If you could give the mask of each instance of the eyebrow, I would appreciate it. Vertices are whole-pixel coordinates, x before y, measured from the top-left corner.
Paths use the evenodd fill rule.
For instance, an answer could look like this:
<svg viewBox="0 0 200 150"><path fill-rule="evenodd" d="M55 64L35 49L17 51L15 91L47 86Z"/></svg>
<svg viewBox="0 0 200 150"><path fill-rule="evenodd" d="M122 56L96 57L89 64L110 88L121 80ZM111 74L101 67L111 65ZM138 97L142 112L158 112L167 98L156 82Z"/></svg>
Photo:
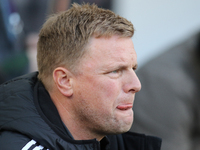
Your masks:
<svg viewBox="0 0 200 150"><path fill-rule="evenodd" d="M129 67L128 65L119 65L119 66L115 68L117 69L125 69ZM132 69L136 70L138 66L138 64L136 64L132 67L130 68L134 68Z"/></svg>

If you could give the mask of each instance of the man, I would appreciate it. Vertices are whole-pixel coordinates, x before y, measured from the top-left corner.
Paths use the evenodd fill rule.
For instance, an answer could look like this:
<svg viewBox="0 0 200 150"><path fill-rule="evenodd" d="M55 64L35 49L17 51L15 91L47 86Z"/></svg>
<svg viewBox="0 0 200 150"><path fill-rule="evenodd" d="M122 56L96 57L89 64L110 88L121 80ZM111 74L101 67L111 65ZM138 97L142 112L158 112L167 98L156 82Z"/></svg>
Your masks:
<svg viewBox="0 0 200 150"><path fill-rule="evenodd" d="M200 148L200 94L199 90L200 86L200 33L196 33L190 37L173 47L168 50L161 55L149 62L141 68L137 72L143 86L142 90L138 93L136 97L136 101L134 105L135 119L131 131L144 132L149 134L153 134L157 136L162 137L163 142L162 146L162 150L199 150Z"/></svg>
<svg viewBox="0 0 200 150"><path fill-rule="evenodd" d="M0 144L2 149L9 149L16 150L20 149L25 150L36 149L65 150L126 150L160 150L161 141L159 138L151 137L134 133L126 133L131 127L133 120L133 113L132 109L135 93L139 91L141 87L140 83L134 71L137 67L136 55L131 38L134 32L132 23L108 10L101 9L94 5L90 5L86 4L82 5L75 4L67 11L53 16L48 19L41 30L39 36L37 56L39 73L34 73L17 78L1 85L0 114Z"/></svg>

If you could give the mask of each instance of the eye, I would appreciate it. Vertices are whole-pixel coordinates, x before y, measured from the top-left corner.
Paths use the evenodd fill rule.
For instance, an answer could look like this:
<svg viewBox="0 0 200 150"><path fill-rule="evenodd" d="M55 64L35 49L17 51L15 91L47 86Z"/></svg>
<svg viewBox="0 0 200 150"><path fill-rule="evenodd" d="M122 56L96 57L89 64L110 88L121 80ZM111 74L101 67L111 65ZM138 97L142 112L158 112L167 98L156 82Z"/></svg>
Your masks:
<svg viewBox="0 0 200 150"><path fill-rule="evenodd" d="M132 69L135 71L137 68L137 66L138 68L137 63Z"/></svg>
<svg viewBox="0 0 200 150"><path fill-rule="evenodd" d="M135 71L137 68L135 67L131 68Z"/></svg>
<svg viewBox="0 0 200 150"><path fill-rule="evenodd" d="M119 73L119 70L115 70L109 73L115 73L113 74Z"/></svg>
<svg viewBox="0 0 200 150"><path fill-rule="evenodd" d="M122 74L122 70L118 69L119 70L114 70L108 73L108 76L111 78L117 78L121 76Z"/></svg>

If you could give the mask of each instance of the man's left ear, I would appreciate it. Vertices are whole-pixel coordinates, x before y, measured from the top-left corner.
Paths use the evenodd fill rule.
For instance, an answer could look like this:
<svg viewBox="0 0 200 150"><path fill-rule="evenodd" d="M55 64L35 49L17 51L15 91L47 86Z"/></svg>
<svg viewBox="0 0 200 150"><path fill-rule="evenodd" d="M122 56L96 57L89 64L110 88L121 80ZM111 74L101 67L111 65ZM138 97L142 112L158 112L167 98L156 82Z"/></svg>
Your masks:
<svg viewBox="0 0 200 150"><path fill-rule="evenodd" d="M73 83L72 74L70 71L63 67L59 67L55 69L53 73L53 78L56 85L58 89L64 96L69 97L73 95L73 91L72 84Z"/></svg>

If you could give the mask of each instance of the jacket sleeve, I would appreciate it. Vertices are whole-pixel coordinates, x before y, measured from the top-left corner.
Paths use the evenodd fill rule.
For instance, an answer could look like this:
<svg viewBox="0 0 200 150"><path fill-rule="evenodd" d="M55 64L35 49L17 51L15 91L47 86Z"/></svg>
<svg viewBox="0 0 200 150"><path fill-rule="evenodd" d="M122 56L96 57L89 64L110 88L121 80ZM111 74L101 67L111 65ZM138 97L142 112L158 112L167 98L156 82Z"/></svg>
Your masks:
<svg viewBox="0 0 200 150"><path fill-rule="evenodd" d="M8 131L1 131L0 134L0 149L3 150L31 150L35 148L38 148L44 150L49 150L39 144L35 141L32 139L28 138L28 137L16 132Z"/></svg>

